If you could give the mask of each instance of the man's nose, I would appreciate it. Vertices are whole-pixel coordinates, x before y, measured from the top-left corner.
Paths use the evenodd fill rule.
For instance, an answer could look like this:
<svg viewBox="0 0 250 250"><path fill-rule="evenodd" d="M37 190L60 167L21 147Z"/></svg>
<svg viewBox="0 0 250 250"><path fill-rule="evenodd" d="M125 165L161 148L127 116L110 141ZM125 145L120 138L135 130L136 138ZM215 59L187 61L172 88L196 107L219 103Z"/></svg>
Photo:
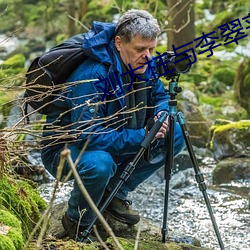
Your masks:
<svg viewBox="0 0 250 250"><path fill-rule="evenodd" d="M148 60L151 60L151 56L152 56L149 50L145 50L143 54L143 58L146 58L146 56Z"/></svg>

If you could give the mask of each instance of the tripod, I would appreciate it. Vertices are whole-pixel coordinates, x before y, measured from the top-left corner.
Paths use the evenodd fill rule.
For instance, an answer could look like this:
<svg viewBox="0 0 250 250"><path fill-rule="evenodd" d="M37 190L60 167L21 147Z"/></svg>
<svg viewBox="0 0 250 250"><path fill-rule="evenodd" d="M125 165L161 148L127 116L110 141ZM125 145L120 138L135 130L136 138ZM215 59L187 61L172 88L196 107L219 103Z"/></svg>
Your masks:
<svg viewBox="0 0 250 250"><path fill-rule="evenodd" d="M210 216L221 250L225 250L213 213L206 191L206 187L203 176L199 169L197 161L191 145L188 133L186 127L183 115L179 112L176 111L177 101L174 97L183 90L178 86L178 76L177 80L172 79L169 84L169 92L170 96L169 105L169 114L166 112L162 112L159 118L155 123L141 144L141 148L135 156L133 160L127 165L120 177L120 179L116 186L102 205L100 209L101 214L105 210L112 200L124 182L127 180L134 170L138 162L153 140L155 136L161 127L168 115L169 117L169 131L166 140L168 150L166 154L165 171L165 178L166 182L165 189L164 214L163 217L162 238L162 242L166 243L167 225L168 203L169 187L169 183L171 178L174 161L174 123L177 116L183 134L190 157L194 167L196 180L199 185L199 188L202 193L206 203L207 208L209 212ZM97 219L96 215L90 224L82 234L83 241L87 240L88 236L92 229Z"/></svg>
<svg viewBox="0 0 250 250"><path fill-rule="evenodd" d="M177 113L177 104L176 95L182 91L181 87L178 86L179 75L176 80L172 79L169 83L169 92L170 96L169 105L169 112L168 116L169 122L169 130L168 134L166 138L166 143L167 149L165 165L165 192L164 211L162 231L162 242L165 243L166 241L166 235L168 231L167 226L168 207L169 189L169 185L171 177L174 164L174 125L176 117L180 125L189 155L194 168L196 181L197 181L199 188L203 195L213 226L218 242L220 246L221 250L225 250L215 218L208 197L206 190L206 186L203 175L200 170L190 141L189 134L187 130L183 114L180 112Z"/></svg>

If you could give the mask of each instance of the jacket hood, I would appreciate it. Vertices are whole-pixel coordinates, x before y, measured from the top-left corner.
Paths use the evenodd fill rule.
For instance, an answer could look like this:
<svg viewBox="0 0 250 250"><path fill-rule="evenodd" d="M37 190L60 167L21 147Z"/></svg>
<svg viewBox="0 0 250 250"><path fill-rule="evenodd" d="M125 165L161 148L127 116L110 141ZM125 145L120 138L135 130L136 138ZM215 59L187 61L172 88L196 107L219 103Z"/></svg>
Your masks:
<svg viewBox="0 0 250 250"><path fill-rule="evenodd" d="M113 40L115 33L115 29L116 25L112 23L107 23L94 21L91 30L85 34L85 35L82 46L87 56L88 56L94 60L98 61L105 64L110 65L112 64L112 60L114 48L114 44Z"/></svg>

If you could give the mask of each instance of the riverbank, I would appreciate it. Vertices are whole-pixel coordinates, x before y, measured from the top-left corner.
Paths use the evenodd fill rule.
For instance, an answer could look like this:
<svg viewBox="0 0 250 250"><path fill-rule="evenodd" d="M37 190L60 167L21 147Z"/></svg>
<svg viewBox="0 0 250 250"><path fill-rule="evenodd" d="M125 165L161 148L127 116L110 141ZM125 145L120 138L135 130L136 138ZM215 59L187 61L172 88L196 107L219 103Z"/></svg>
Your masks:
<svg viewBox="0 0 250 250"><path fill-rule="evenodd" d="M212 172L215 166L215 161L211 158L203 158L201 170L204 176L207 187L207 191L222 238L224 244L227 250L245 250L249 249L250 243L249 233L250 229L249 223L250 219L249 203L247 194L250 190L250 180L233 182L221 185L212 185ZM220 250L203 197L197 186L192 167L178 172L174 174L170 182L170 196L168 208L169 216L168 226L171 232L183 239L183 237L195 237L201 241L202 246L216 250ZM162 224L162 220L164 205L164 199L165 181L161 178L162 174L158 172L150 178L134 192L129 195L133 203L133 208L139 211L141 217L145 218L151 221L158 229L159 235ZM57 204L68 199L72 186L72 181L63 185L58 191L55 201ZM53 187L53 183L42 184L39 189L42 196L48 201L50 198L50 193Z"/></svg>

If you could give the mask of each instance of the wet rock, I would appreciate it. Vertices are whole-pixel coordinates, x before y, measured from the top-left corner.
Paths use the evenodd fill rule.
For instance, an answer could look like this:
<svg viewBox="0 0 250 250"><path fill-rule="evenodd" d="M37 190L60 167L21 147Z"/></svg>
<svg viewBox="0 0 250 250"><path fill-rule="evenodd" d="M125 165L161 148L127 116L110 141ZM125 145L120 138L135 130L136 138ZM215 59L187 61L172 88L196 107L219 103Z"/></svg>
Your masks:
<svg viewBox="0 0 250 250"><path fill-rule="evenodd" d="M176 189L185 187L190 185L190 180L192 175L193 177L193 169L190 168L179 172L173 175L171 179L170 186L172 189Z"/></svg>
<svg viewBox="0 0 250 250"><path fill-rule="evenodd" d="M215 168L213 172L213 183L216 184L227 183L233 180L248 179L250 178L250 158L226 158L218 163Z"/></svg>

